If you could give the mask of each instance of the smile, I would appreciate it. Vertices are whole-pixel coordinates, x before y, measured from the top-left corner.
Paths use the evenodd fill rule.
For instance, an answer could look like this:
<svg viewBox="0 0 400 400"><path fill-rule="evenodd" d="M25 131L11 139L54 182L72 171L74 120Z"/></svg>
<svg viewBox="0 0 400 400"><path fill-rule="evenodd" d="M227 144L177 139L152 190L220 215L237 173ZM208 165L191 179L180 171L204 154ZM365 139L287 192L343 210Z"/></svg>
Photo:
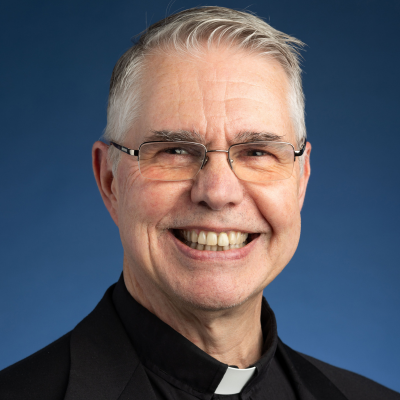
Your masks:
<svg viewBox="0 0 400 400"><path fill-rule="evenodd" d="M237 231L231 231L216 233L216 232L200 230L185 230L175 229L173 232L175 236L182 242L193 249L205 251L224 251L241 248L245 246L259 234L250 234Z"/></svg>

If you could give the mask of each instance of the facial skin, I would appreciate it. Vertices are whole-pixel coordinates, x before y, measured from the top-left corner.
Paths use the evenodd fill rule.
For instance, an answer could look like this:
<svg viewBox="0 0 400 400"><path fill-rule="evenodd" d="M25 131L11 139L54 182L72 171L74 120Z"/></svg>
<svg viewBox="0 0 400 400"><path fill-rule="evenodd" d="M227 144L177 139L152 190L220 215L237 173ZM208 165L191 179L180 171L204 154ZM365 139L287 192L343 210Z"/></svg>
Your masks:
<svg viewBox="0 0 400 400"><path fill-rule="evenodd" d="M259 319L262 291L286 266L296 250L300 234L300 213L310 172L309 160L310 144L307 144L304 172L301 176L297 160L292 175L289 179L274 182L256 183L239 180L229 167L226 153L210 153L207 165L193 180L174 182L147 181L140 174L136 157L122 154L116 178L112 176L111 168L106 159L107 146L97 141L93 150L95 175L105 204L119 229L124 251L124 278L129 291L142 304L210 354L214 351L219 359L223 358L215 341L207 348L205 335L224 331L223 327L215 328L213 321L234 318L238 327L248 330L249 319L258 326L252 340L248 334L252 356L244 360L236 361L238 366L259 357L260 337ZM144 81L141 115L124 140L123 146L135 149L150 137L152 131L192 131L200 134L207 149L227 149L230 145L238 142L237 135L244 132L267 132L281 136L280 141L292 143L297 151L294 130L287 101L288 83L285 73L277 62L246 53L220 48L198 58L182 57L176 54L150 56ZM176 238L170 229L195 229L218 232L237 231L258 234L257 238L241 249L211 252L191 249ZM193 333L192 326L197 326L198 334Z"/></svg>

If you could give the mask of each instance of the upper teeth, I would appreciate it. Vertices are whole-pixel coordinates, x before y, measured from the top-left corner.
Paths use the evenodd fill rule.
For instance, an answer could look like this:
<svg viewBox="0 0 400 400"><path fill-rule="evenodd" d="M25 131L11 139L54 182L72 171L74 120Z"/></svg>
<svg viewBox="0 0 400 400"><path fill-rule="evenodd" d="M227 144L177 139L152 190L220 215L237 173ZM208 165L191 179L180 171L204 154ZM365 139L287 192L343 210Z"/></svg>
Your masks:
<svg viewBox="0 0 400 400"><path fill-rule="evenodd" d="M210 250L225 250L242 247L248 236L248 233L244 233L233 231L223 232L219 233L207 231L185 230L181 230L182 234L185 239L189 242L191 242L191 247L195 247L202 250L204 248L199 248L204 246L213 248ZM196 247L195 244L199 244Z"/></svg>

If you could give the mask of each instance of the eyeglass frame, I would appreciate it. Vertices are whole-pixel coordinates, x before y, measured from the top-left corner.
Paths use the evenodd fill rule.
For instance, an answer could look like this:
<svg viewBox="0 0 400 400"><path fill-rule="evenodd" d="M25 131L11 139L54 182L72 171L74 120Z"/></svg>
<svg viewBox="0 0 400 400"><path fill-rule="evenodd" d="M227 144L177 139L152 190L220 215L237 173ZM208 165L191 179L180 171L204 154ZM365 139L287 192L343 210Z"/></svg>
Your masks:
<svg viewBox="0 0 400 400"><path fill-rule="evenodd" d="M176 143L197 145L202 146L205 150L204 157L201 166L196 174L193 178L183 179L185 180L189 180L194 178L206 165L209 159L207 156L207 153L216 152L224 152L229 154L227 160L230 167L233 172L237 176L233 168L232 164L235 160L230 159L230 155L229 153L232 147L245 144L275 143L280 144L286 144L290 145L293 149L294 153L294 162L296 161L296 157L299 157L303 155L306 147L307 139L305 138L302 146L300 150L295 150L294 145L288 142L266 141L248 142L240 143L236 143L230 146L229 146L228 150L217 149L213 150L208 150L204 144L196 142L182 141L150 141L144 142L140 144L137 150L128 148L117 143L112 141L109 143L119 150L129 155L137 157L137 161L140 162L140 150L143 145L153 143ZM151 178L146 178L144 175L143 178L151 180Z"/></svg>

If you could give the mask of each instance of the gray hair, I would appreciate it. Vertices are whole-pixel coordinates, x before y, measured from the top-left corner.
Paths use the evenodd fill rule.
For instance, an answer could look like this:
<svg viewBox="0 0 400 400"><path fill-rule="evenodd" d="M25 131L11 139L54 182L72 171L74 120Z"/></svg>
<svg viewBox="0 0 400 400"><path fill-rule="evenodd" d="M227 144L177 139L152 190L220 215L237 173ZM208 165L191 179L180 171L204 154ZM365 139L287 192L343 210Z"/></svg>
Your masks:
<svg viewBox="0 0 400 400"><path fill-rule="evenodd" d="M124 53L115 66L111 77L109 98L107 114L107 125L103 136L104 140L122 143L126 134L140 114L141 79L143 75L146 56L162 51L174 50L180 54L201 55L202 51L221 44L240 50L245 50L257 55L266 56L274 59L282 66L288 77L290 87L289 94L289 105L296 134L297 146L301 145L306 137L306 131L304 113L304 96L302 86L300 62L300 51L304 44L299 40L275 29L258 17L248 12L243 12L221 7L211 6L185 10L170 16L152 25L142 33L137 43ZM109 156L115 175L121 153L111 145L109 151ZM301 168L303 163L303 156L300 161Z"/></svg>

